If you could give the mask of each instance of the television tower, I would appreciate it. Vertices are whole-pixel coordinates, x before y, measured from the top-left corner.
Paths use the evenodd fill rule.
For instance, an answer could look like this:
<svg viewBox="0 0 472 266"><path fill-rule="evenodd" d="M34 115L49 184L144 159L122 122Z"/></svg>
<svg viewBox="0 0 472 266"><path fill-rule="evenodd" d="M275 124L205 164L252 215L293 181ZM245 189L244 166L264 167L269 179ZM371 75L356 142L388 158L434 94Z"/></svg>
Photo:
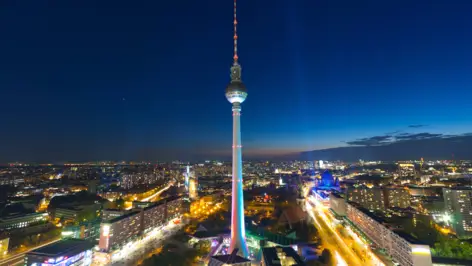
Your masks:
<svg viewBox="0 0 472 266"><path fill-rule="evenodd" d="M228 101L232 104L233 126L232 162L232 204L231 227L231 239L229 252L232 252L236 249L238 249L238 254L247 258L249 254L246 242L244 215L243 183L242 174L242 151L240 125L241 105L247 97L247 90L241 79L241 67L238 61L237 46L238 37L237 32L237 2L234 0L234 18L233 22L234 26L234 47L233 64L231 68L231 81L226 88L225 95Z"/></svg>

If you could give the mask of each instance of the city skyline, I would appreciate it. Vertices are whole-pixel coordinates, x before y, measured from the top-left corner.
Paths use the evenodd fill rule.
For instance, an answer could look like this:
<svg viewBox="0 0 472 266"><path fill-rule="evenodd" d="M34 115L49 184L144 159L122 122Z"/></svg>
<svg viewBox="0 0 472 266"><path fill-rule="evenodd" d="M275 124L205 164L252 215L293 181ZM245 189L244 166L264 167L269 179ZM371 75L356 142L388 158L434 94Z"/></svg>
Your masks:
<svg viewBox="0 0 472 266"><path fill-rule="evenodd" d="M218 93L225 84L225 71L230 64L227 59L231 37L227 32L232 26L227 20L231 4L219 1L175 3L130 3L122 1L104 2L84 1L78 7L71 3L48 5L40 3L20 4L3 4L1 22L9 27L2 28L2 67L0 71L0 86L4 92L0 115L3 122L0 140L1 149L0 162L23 161L68 161L140 159L160 160L229 158L230 154L230 137L231 125L227 120L225 103ZM469 50L472 40L467 33L472 21L468 14L471 3L448 4L439 1L407 3L379 3L374 1L333 3L301 1L295 3L280 2L269 6L261 2L241 3L243 21L240 25L245 41L240 48L247 73L244 80L256 88L243 112L251 113L250 119L242 116L245 158L263 158L305 151L370 144L397 131L414 135L428 133L430 138L471 133L468 121L471 79L467 74L472 55ZM444 151L444 159L451 158L449 151Z"/></svg>

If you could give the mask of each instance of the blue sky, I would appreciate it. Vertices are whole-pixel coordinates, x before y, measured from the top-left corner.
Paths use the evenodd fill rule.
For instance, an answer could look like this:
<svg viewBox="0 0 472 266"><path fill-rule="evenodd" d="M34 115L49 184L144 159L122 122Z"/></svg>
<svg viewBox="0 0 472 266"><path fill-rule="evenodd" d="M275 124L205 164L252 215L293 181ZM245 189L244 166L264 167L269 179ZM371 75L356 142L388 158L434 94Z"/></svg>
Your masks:
<svg viewBox="0 0 472 266"><path fill-rule="evenodd" d="M231 108L224 96L224 88L228 82L232 53L232 1L211 0L201 1L63 1L51 3L31 1L2 1L0 11L1 34L0 53L0 87L2 92L0 146L0 161L27 160L39 161L58 160L133 159L165 160L179 158L204 158L230 155L231 148ZM242 128L244 151L247 156L261 157L283 153L343 146L349 141L395 131L455 134L470 132L472 68L471 1L317 1L309 0L289 1L239 0L240 61L249 95L243 106ZM422 128L408 128L415 124L428 125Z"/></svg>

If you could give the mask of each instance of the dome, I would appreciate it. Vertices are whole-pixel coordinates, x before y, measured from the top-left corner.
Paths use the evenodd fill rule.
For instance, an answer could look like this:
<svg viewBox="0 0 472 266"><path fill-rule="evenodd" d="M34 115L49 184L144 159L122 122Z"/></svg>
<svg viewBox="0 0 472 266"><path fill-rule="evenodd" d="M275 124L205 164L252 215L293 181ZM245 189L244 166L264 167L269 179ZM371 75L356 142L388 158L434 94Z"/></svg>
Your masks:
<svg viewBox="0 0 472 266"><path fill-rule="evenodd" d="M320 186L327 187L331 187L335 186L335 181L332 175L329 171L325 171L321 176L321 179Z"/></svg>

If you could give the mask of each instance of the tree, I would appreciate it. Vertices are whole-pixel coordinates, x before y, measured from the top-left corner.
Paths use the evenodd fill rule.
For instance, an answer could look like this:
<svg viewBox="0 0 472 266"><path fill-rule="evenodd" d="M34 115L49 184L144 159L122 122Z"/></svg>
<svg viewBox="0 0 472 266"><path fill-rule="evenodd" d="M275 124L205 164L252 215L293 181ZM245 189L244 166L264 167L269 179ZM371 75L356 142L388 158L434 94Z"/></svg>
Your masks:
<svg viewBox="0 0 472 266"><path fill-rule="evenodd" d="M115 201L116 208L121 209L124 207L125 201L123 198L120 198Z"/></svg>
<svg viewBox="0 0 472 266"><path fill-rule="evenodd" d="M85 221L91 221L97 219L98 215L96 210L91 208L92 209L87 209L80 211L77 217L75 222L78 224Z"/></svg>
<svg viewBox="0 0 472 266"><path fill-rule="evenodd" d="M458 239L450 239L440 238L439 242L435 243L432 252L435 256L452 258L465 259L472 259L472 244Z"/></svg>
<svg viewBox="0 0 472 266"><path fill-rule="evenodd" d="M170 266L193 265L199 257L202 256L202 252L196 249L189 249L182 252L179 248L172 245L166 245L163 249L161 253L154 255L150 258L145 260L142 265L145 266L153 266L155 265Z"/></svg>

